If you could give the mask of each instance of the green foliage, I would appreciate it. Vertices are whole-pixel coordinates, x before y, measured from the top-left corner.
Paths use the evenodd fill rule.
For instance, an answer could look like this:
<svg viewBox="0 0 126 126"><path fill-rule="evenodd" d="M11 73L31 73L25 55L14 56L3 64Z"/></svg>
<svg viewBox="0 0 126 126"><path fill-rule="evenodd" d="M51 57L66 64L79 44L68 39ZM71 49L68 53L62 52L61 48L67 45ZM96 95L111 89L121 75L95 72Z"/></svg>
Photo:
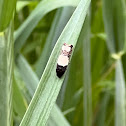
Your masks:
<svg viewBox="0 0 126 126"><path fill-rule="evenodd" d="M125 80L124 78L122 65L121 60L118 60L117 62L116 73L116 77L115 75L116 81L116 112L115 125L118 126L118 125L125 126L126 122L126 109L125 111L126 107L125 109L126 104L125 99L126 99L125 88Z"/></svg>
<svg viewBox="0 0 126 126"><path fill-rule="evenodd" d="M20 90L19 89L18 85L16 84L20 82L15 81L17 80L15 79L14 79L13 88L13 103L14 111L15 115L18 115L18 118L22 119L27 107L27 103L23 97L23 96Z"/></svg>
<svg viewBox="0 0 126 126"><path fill-rule="evenodd" d="M28 18L22 25L18 30L15 35L15 53L18 53L26 40L35 27L44 15L49 12L57 8L64 6L70 6L68 5L76 6L78 2L78 0L72 1L74 0L66 0L68 1L62 0L43 0L45 1L41 1L31 14Z"/></svg>
<svg viewBox="0 0 126 126"><path fill-rule="evenodd" d="M9 26L4 32L0 32L0 104L1 102L0 107L0 114L1 116L0 121L0 125L5 126L9 126L12 122L12 88L13 72L13 23L11 22Z"/></svg>
<svg viewBox="0 0 126 126"><path fill-rule="evenodd" d="M25 83L27 89L31 97L32 97L34 93L38 83L39 83L39 79L38 78L31 68L30 67L26 60L23 58L24 57L20 55L18 58L17 63L18 68L20 72L20 74ZM64 125L62 126L67 125L65 126L69 125L68 123L58 108L59 107L55 105L51 113L48 123L50 125L52 123L53 123L58 126L61 121L63 123L60 125ZM57 121L56 117L60 117L59 118ZM24 70L22 69L25 68ZM28 79L31 78L33 79Z"/></svg>
<svg viewBox="0 0 126 126"><path fill-rule="evenodd" d="M84 75L84 83L83 81L84 87L84 104L83 102L84 106L84 125L86 126L90 126L92 123L92 98L91 83L91 63L90 59L91 61L90 56L90 16L88 13L87 18L87 19L84 24L82 32L83 33L83 37L81 41L85 44L82 45L84 45L83 49L84 61L84 73L87 73L85 74Z"/></svg>
<svg viewBox="0 0 126 126"><path fill-rule="evenodd" d="M66 26L64 30L60 36L53 50L49 60L42 76L40 80L39 85L37 89L29 107L20 125L21 126L26 125L24 126L37 125L35 126L44 125L42 126L46 125L47 120L53 105L55 101L59 91L62 83L64 79L64 77L63 76L60 80L56 75L56 64L58 56L60 52L60 49L64 42L65 41L70 44L70 43L75 47L80 32L90 3L90 1L84 1L82 0L79 4L69 21ZM76 30L76 32L73 31ZM69 36L67 35L68 33L69 35ZM48 89L48 93L47 91ZM40 108L41 106L41 110Z"/></svg>
<svg viewBox="0 0 126 126"><path fill-rule="evenodd" d="M8 26L9 26L11 19L12 21L13 15L15 13L13 13L15 9L16 4L16 0L0 0L0 32L5 30L7 27Z"/></svg>
<svg viewBox="0 0 126 126"><path fill-rule="evenodd" d="M67 0L30 0L28 1L24 0L20 1L18 0L16 5L16 0L0 0L0 126L60 126L126 126L126 87L125 83L126 77L126 17L126 0ZM73 51L70 63L65 73L60 80L56 75L56 66L58 57L63 43L73 44ZM15 54L15 65L13 68L13 51ZM14 26L15 30L13 35L13 22L11 23L14 15ZM13 96L12 93L12 79L13 81ZM13 48L13 36L15 42ZM12 107L12 102L13 104L13 110Z"/></svg>
<svg viewBox="0 0 126 126"><path fill-rule="evenodd" d="M125 38L125 10L124 6L125 2L124 0L120 1L116 0L115 1L111 0L103 0L103 9L105 28L108 38L107 42L108 46L108 47L112 54L113 53L118 52L123 50L124 46Z"/></svg>
<svg viewBox="0 0 126 126"><path fill-rule="evenodd" d="M43 71L45 67L49 57L54 46L63 29L70 18L72 14L74 9L71 7L64 7L66 8L59 9L56 14L53 22L48 36L46 42L44 46L44 48L39 59L39 60L36 65L36 72L39 77L41 77ZM51 45L50 43L51 40ZM48 47L48 51L47 49Z"/></svg>

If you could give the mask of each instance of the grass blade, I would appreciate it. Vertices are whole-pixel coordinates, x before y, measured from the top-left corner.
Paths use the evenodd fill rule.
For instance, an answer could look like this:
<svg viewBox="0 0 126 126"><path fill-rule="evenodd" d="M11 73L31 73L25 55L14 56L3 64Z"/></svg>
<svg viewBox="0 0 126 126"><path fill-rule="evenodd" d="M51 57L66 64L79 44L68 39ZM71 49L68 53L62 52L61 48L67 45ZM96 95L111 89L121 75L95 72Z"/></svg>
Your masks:
<svg viewBox="0 0 126 126"><path fill-rule="evenodd" d="M37 66L36 72L39 78L40 78L45 67L50 55L52 50L62 31L65 26L70 18L72 14L74 9L71 7L65 7L63 8L58 10L55 17L53 22L52 25L51 29L49 34L45 45L40 57L38 62L37 63L36 68ZM48 47L48 51L47 49Z"/></svg>
<svg viewBox="0 0 126 126"><path fill-rule="evenodd" d="M91 58L90 53L90 16L88 13L87 18L83 27L83 37L84 35L83 39L84 51L83 49L84 55L84 126L91 126L92 122L92 96L91 89L92 91L91 86L91 67L90 56Z"/></svg>
<svg viewBox="0 0 126 126"><path fill-rule="evenodd" d="M123 71L122 63L120 59L118 61L117 59L116 73L115 77L116 81L116 91L115 95L116 97L116 101L115 105L116 109L115 112L116 110L115 121L115 126L125 126L126 124L126 119L125 121L126 117L126 111L125 104L126 106L125 102L126 98L125 94L126 96L125 92L126 88L125 87L125 81Z"/></svg>
<svg viewBox="0 0 126 126"><path fill-rule="evenodd" d="M123 8L124 12L125 24L125 32L126 30L126 1L125 0L121 0L123 1L123 6L124 10ZM125 54L126 52L126 31L125 33L125 38L124 49Z"/></svg>
<svg viewBox="0 0 126 126"><path fill-rule="evenodd" d="M12 22L9 27L3 32L0 32L0 116L1 114L0 121L0 125L3 126L10 126L12 123L12 80L13 76L12 78L13 72L13 33Z"/></svg>
<svg viewBox="0 0 126 126"><path fill-rule="evenodd" d="M83 112L83 79L83 46L83 38L82 40L83 33L79 36L78 40L77 45L74 51L74 54L73 54L69 69L68 70L66 75L67 75L64 81L62 88L58 97L57 102L58 104L67 115L66 116L72 126L75 125L79 125L79 126L83 124L83 115L79 114L81 112ZM82 105L80 108L80 104ZM81 115L81 117L79 116Z"/></svg>
<svg viewBox="0 0 126 126"><path fill-rule="evenodd" d="M22 119L27 107L27 103L23 97L18 86L17 87L17 83L15 79L14 78L13 89L13 108L16 115L19 115L17 116L21 119L20 120Z"/></svg>
<svg viewBox="0 0 126 126"><path fill-rule="evenodd" d="M30 126L30 125L34 126L38 126L42 125L42 126L46 125L50 112L54 104L64 79L64 75L60 80L56 75L56 69L57 59L61 49L61 47L65 41L66 42L69 44L72 44L74 47L75 48L77 41L78 38L84 21L88 10L89 5L91 1L89 0L81 0L81 1L75 11L64 29L57 42L53 50L49 60L43 74L36 91L23 119L20 125L21 126Z"/></svg>
<svg viewBox="0 0 126 126"><path fill-rule="evenodd" d="M107 113L107 108L109 103L110 97L110 95L108 91L103 98L102 102L101 103L100 109L99 112L100 110L98 118L98 124L96 125L101 126L105 126L105 121Z"/></svg>
<svg viewBox="0 0 126 126"><path fill-rule="evenodd" d="M15 55L20 51L21 47L22 47L29 36L30 34L36 26L40 20L41 20L43 16L47 14L49 12L57 8L59 8L65 6L77 6L77 5L79 1L80 0L66 0L68 1L64 0L45 0L41 1L38 5L26 20L19 28L15 34Z"/></svg>
<svg viewBox="0 0 126 126"><path fill-rule="evenodd" d="M6 29L10 22L13 16L13 12L15 9L16 4L16 0L0 0L0 31L4 31Z"/></svg>
<svg viewBox="0 0 126 126"><path fill-rule="evenodd" d="M25 83L27 88L30 93L31 98L32 97L37 87L37 85L39 82L39 80L35 73L33 72L31 68L28 64L26 60L24 59L22 55L20 55L17 60L17 65L21 75ZM61 122L62 122L62 126L69 126L69 124L66 120L61 112L55 104L54 107L51 113L51 117L49 119L48 124L51 124L52 122L56 125L54 126L60 126L58 125L60 121ZM58 120L54 117L59 117L59 118ZM59 124L61 125L61 123Z"/></svg>
<svg viewBox="0 0 126 126"><path fill-rule="evenodd" d="M52 110L51 113L54 113L52 114L51 114L49 119L51 119L47 122L49 122L48 125L51 126L62 126L60 125L65 126L70 126L70 124L65 120L67 119L63 118L62 114L61 116L62 112L61 113L60 109L57 109L59 108L55 105ZM55 112L57 114L54 114Z"/></svg>
<svg viewBox="0 0 126 126"><path fill-rule="evenodd" d="M21 11L24 7L30 4L31 4L31 5L35 3L35 1L17 1L16 8L16 12L17 12Z"/></svg>
<svg viewBox="0 0 126 126"><path fill-rule="evenodd" d="M32 70L30 66L29 66L27 62L23 57L24 56L19 55L18 59L17 57L17 62L16 63L18 67L19 71L21 75L21 77L24 81L26 85L26 89L27 88L29 93L31 97L33 96L39 82L39 80L36 75Z"/></svg>
<svg viewBox="0 0 126 126"><path fill-rule="evenodd" d="M122 0L118 1L119 0L103 0L103 17L105 26L105 30L107 35L107 44L109 49L111 53L119 52L119 51L123 50L124 47L125 37L125 9L123 6L123 4L124 4Z"/></svg>

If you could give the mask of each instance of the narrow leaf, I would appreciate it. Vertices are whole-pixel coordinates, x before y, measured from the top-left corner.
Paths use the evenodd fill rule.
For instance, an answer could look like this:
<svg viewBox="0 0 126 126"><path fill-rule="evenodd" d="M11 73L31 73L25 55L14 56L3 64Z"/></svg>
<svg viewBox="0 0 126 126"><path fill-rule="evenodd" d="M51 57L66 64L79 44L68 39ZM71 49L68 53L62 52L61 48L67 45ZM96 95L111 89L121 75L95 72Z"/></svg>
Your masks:
<svg viewBox="0 0 126 126"><path fill-rule="evenodd" d="M16 115L21 119L22 119L24 114L26 110L27 105L24 98L23 97L20 91L18 85L17 87L17 83L15 79L14 78L13 89L13 108Z"/></svg>
<svg viewBox="0 0 126 126"><path fill-rule="evenodd" d="M91 90L92 92L91 85L91 65L90 56L91 58L90 51L90 15L88 14L84 25L83 28L83 37L84 35L83 39L84 47L83 51L84 55L84 126L91 126L92 122L92 95Z"/></svg>
<svg viewBox="0 0 126 126"><path fill-rule="evenodd" d="M50 55L52 50L62 31L68 21L74 10L72 7L65 7L63 8L58 10L55 17L51 27L51 29L48 36L43 50L40 57L38 62L37 63L36 68L37 66L36 72L39 78L40 78L45 67ZM47 49L48 47L48 51Z"/></svg>
<svg viewBox="0 0 126 126"><path fill-rule="evenodd" d="M16 10L16 12L19 12L21 9L30 4L34 4L36 2L32 1L34 2L30 1L32 2L28 1L17 1Z"/></svg>
<svg viewBox="0 0 126 126"><path fill-rule="evenodd" d="M39 84L31 102L21 123L20 126L41 126L39 125L45 126L47 122L47 120L50 114L50 112L55 102L60 89L64 79L64 75L60 80L56 75L56 69L57 59L60 52L62 46L64 42L69 43L67 44L72 44L74 48L75 48L77 41L78 38L84 21L89 7L90 1L91 0L81 0L78 6L67 24L59 38L53 50L46 67L42 76L40 80Z"/></svg>
<svg viewBox="0 0 126 126"><path fill-rule="evenodd" d="M124 12L125 24L125 32L126 30L126 1L125 0L121 0L123 1L123 8ZM124 48L124 52L126 52L126 31L125 33L125 39Z"/></svg>
<svg viewBox="0 0 126 126"><path fill-rule="evenodd" d="M15 55L20 51L21 47L22 47L29 36L30 34L36 26L40 20L41 20L43 16L47 14L49 12L57 8L65 6L77 6L77 5L79 1L80 0L73 0L75 1L71 0L42 0L29 16L25 21L19 28L15 34Z"/></svg>
<svg viewBox="0 0 126 126"><path fill-rule="evenodd" d="M10 126L12 122L12 81L13 75L12 77L13 73L13 33L12 22L9 27L3 32L0 32L0 116L1 114L0 119L0 125L3 126Z"/></svg>
<svg viewBox="0 0 126 126"><path fill-rule="evenodd" d="M39 82L39 80L36 75L28 64L27 61L22 57L24 56L19 55L19 56L16 61L18 61L16 63L17 65L22 78L24 81L26 85L27 90L28 88L29 93L31 96L32 97L36 89Z"/></svg>
<svg viewBox="0 0 126 126"><path fill-rule="evenodd" d="M33 72L31 68L27 62L23 57L24 56L20 55L17 60L17 65L21 75L24 81L29 92L31 96L32 97L37 87L37 85L39 82L39 80L35 73ZM51 113L51 117L49 119L48 123L49 125L53 123L52 122L56 125L54 126L59 126L59 122L62 122L62 124L60 123L61 126L69 126L69 124L65 118L64 117L62 113L58 108L58 106L54 105L54 107ZM60 119L56 120L58 119L54 117L58 117Z"/></svg>
<svg viewBox="0 0 126 126"><path fill-rule="evenodd" d="M105 30L107 35L107 45L111 53L115 53L116 52L122 51L124 47L125 37L125 9L123 6L124 4L123 0L103 0L103 17L105 26Z"/></svg>
<svg viewBox="0 0 126 126"><path fill-rule="evenodd" d="M116 83L116 90L115 94L116 100L115 106L116 104L115 109L116 109L115 112L116 112L115 115L116 113L115 118L115 126L125 126L126 124L126 106L125 108L126 103L125 102L126 98L125 94L126 96L125 89L126 91L125 85L125 81L123 71L122 63L120 59L118 61L117 59L116 73L115 77Z"/></svg>
<svg viewBox="0 0 126 126"><path fill-rule="evenodd" d="M65 126L70 126L70 124L65 120L66 119L62 117L64 116L60 115L63 113L59 110L61 109L57 109L59 108L55 105L52 110L51 113L54 113L52 114L51 114L48 122L49 122L48 125L51 126L62 126L60 125ZM55 112L57 114L54 114Z"/></svg>
<svg viewBox="0 0 126 126"><path fill-rule="evenodd" d="M13 16L13 12L15 9L16 4L16 0L0 0L0 31L4 31L6 29L10 22Z"/></svg>
<svg viewBox="0 0 126 126"><path fill-rule="evenodd" d="M110 97L110 95L108 91L103 98L101 99L103 99L101 103L100 110L98 118L98 126L105 126L105 121L107 113L107 108L109 103Z"/></svg>

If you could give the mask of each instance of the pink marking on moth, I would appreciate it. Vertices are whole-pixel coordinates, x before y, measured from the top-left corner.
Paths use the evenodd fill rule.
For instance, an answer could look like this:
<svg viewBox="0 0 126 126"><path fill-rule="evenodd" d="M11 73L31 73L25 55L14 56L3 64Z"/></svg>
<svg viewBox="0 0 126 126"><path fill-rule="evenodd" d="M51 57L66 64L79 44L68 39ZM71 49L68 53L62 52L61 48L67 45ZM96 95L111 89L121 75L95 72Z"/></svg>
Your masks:
<svg viewBox="0 0 126 126"><path fill-rule="evenodd" d="M73 45L71 45L64 43L62 47L62 49L57 61L57 65L56 72L58 77L61 78L62 76L65 72L70 61L70 57L72 52Z"/></svg>

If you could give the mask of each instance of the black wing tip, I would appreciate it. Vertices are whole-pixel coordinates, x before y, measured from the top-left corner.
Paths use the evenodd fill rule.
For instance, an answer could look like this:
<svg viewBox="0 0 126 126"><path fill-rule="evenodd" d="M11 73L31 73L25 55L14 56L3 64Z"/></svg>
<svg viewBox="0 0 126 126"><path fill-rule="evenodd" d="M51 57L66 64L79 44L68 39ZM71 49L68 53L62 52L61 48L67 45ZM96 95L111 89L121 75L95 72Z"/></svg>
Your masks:
<svg viewBox="0 0 126 126"><path fill-rule="evenodd" d="M67 67L68 66L64 66L64 67L57 64L56 72L58 77L61 78L65 72Z"/></svg>
<svg viewBox="0 0 126 126"><path fill-rule="evenodd" d="M57 75L60 79L62 77L64 73L61 73L57 72Z"/></svg>

